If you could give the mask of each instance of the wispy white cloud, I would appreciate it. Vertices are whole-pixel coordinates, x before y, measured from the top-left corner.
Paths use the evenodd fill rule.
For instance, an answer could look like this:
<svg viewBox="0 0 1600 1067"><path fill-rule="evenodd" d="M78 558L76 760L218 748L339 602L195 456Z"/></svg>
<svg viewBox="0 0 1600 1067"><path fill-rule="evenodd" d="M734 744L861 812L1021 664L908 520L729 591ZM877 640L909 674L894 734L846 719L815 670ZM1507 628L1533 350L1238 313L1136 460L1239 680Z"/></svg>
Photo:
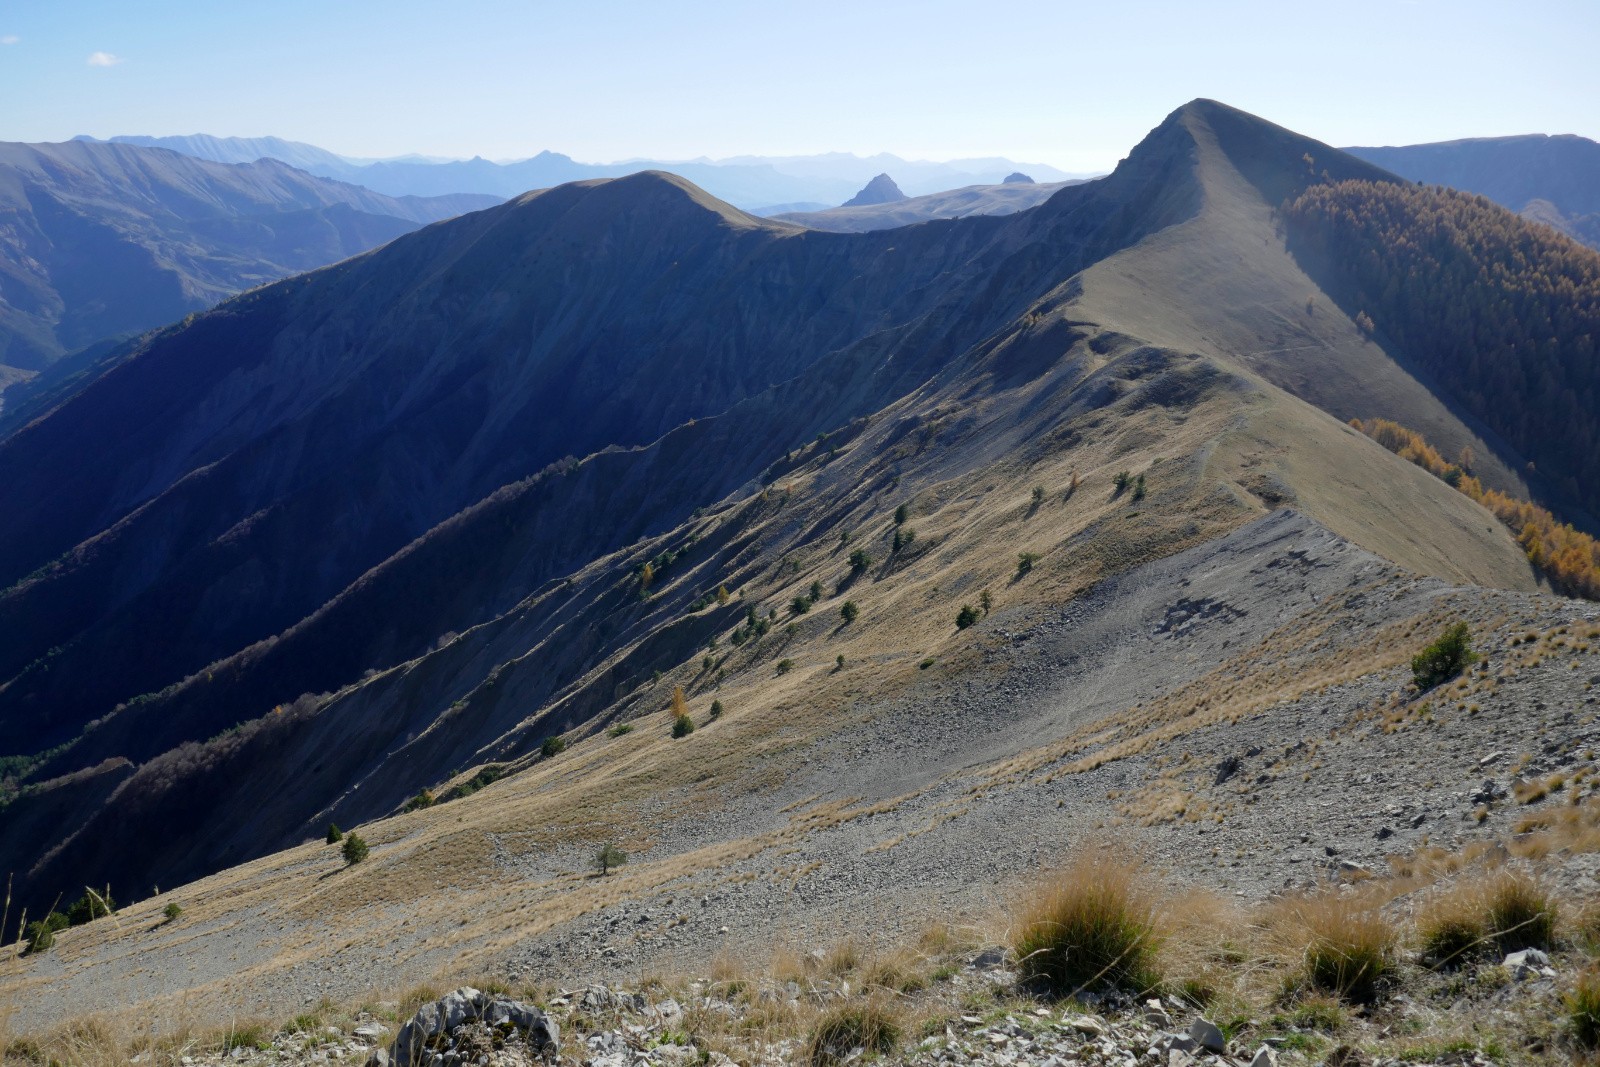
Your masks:
<svg viewBox="0 0 1600 1067"><path fill-rule="evenodd" d="M21 37L12 34L0 35L0 45L10 46L20 43Z"/></svg>
<svg viewBox="0 0 1600 1067"><path fill-rule="evenodd" d="M87 60L87 65L94 67L111 67L124 62L121 58L111 53L103 51L97 51L90 54Z"/></svg>

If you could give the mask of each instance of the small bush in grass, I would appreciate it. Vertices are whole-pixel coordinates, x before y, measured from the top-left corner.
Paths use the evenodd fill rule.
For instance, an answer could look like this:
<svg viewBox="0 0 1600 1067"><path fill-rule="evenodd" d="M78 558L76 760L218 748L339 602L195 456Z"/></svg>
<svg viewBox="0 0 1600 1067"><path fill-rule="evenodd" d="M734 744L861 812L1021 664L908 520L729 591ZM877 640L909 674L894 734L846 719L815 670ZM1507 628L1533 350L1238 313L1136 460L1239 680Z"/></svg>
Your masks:
<svg viewBox="0 0 1600 1067"><path fill-rule="evenodd" d="M1501 872L1491 883L1486 892L1485 922L1498 950L1507 953L1527 948L1547 949L1553 945L1557 907L1552 898L1534 878L1522 872Z"/></svg>
<svg viewBox="0 0 1600 1067"><path fill-rule="evenodd" d="M173 923L179 920L183 914L183 908L175 902L170 902L163 908L163 915L168 923Z"/></svg>
<svg viewBox="0 0 1600 1067"><path fill-rule="evenodd" d="M1020 552L1018 556L1016 571L1016 577L1021 578L1030 572L1039 558L1038 554L1030 552Z"/></svg>
<svg viewBox="0 0 1600 1067"><path fill-rule="evenodd" d="M611 869L625 865L628 861L628 854L613 843L607 843L598 850L595 857L595 864L602 876L608 875Z"/></svg>
<svg viewBox="0 0 1600 1067"><path fill-rule="evenodd" d="M1012 945L1024 977L1040 983L1056 996L1071 996L1085 989L1104 986L1139 993L1158 987L1157 954L1161 943L1156 927L1156 897L1146 888L1150 874L1138 864L1101 848L1089 848L1071 865L1040 886L1022 907Z"/></svg>
<svg viewBox="0 0 1600 1067"><path fill-rule="evenodd" d="M776 670L779 675L785 674L792 670L794 665L793 660L788 658L784 658L779 660L776 665Z"/></svg>
<svg viewBox="0 0 1600 1067"><path fill-rule="evenodd" d="M69 925L78 926L115 913L116 906L108 888L102 893L87 889L84 895L70 905L66 913Z"/></svg>
<svg viewBox="0 0 1600 1067"><path fill-rule="evenodd" d="M1374 904L1344 894L1324 893L1288 902L1290 936L1303 944L1304 977L1312 988L1361 1004L1376 1000L1394 969L1394 952L1397 940L1395 928Z"/></svg>
<svg viewBox="0 0 1600 1067"><path fill-rule="evenodd" d="M709 717L711 721L716 721L722 716L724 709L721 701L718 699L712 702L709 712Z"/></svg>
<svg viewBox="0 0 1600 1067"><path fill-rule="evenodd" d="M840 607L840 614L842 619L845 624L853 623L859 616L859 607L852 601L847 601Z"/></svg>
<svg viewBox="0 0 1600 1067"><path fill-rule="evenodd" d="M354 831L345 836L342 849L342 855L348 867L364 861L368 857L369 851L368 844Z"/></svg>
<svg viewBox="0 0 1600 1067"><path fill-rule="evenodd" d="M982 617L980 611L971 605L964 604L959 611L955 621L958 629L965 629L977 623Z"/></svg>
<svg viewBox="0 0 1600 1067"><path fill-rule="evenodd" d="M846 1060L858 1049L863 1049L869 1055L891 1053L901 1041L903 1029L898 1013L885 999L872 998L863 1002L851 1003L834 1008L819 1019L810 1034L805 1049L805 1060L814 1067L831 1067Z"/></svg>
<svg viewBox="0 0 1600 1067"><path fill-rule="evenodd" d="M1574 989L1565 997L1569 1025L1574 1039L1584 1049L1600 1049L1600 970L1592 966L1580 974Z"/></svg>
<svg viewBox="0 0 1600 1067"><path fill-rule="evenodd" d="M848 560L852 575L863 573L872 567L873 559L865 550L857 549L850 553Z"/></svg>
<svg viewBox="0 0 1600 1067"><path fill-rule="evenodd" d="M326 837L326 843L331 844L338 844L343 838L343 833L336 824L330 823L327 830Z"/></svg>
<svg viewBox="0 0 1600 1067"><path fill-rule="evenodd" d="M564 752L568 746L568 740L562 735L554 735L544 739L541 744L541 755L546 758L551 758Z"/></svg>
<svg viewBox="0 0 1600 1067"><path fill-rule="evenodd" d="M696 729L692 718L687 713L675 717L672 729L672 738L682 738L692 733Z"/></svg>
<svg viewBox="0 0 1600 1067"><path fill-rule="evenodd" d="M66 929L70 924L66 915L60 912L52 911L43 919L28 924L25 930L27 945L23 955L41 954L48 951L53 947L55 934L61 930Z"/></svg>
<svg viewBox="0 0 1600 1067"><path fill-rule="evenodd" d="M506 770L503 765L491 764L482 768L467 780L455 786L444 795L443 800L447 801L469 796L505 776Z"/></svg>
<svg viewBox="0 0 1600 1067"><path fill-rule="evenodd" d="M326 1011L320 1004L317 1009L297 1015L291 1021L287 1028L290 1032L298 1034L316 1034L322 1032L326 1024Z"/></svg>
<svg viewBox="0 0 1600 1067"><path fill-rule="evenodd" d="M902 525L908 521L909 513L906 504L899 505L894 513L893 520L896 526Z"/></svg>
<svg viewBox="0 0 1600 1067"><path fill-rule="evenodd" d="M1471 648L1469 626L1464 622L1458 622L1447 628L1438 640L1426 647L1413 658L1411 664L1414 682L1420 690L1430 689L1459 675L1478 658Z"/></svg>
<svg viewBox="0 0 1600 1067"><path fill-rule="evenodd" d="M405 804L405 811L412 812L434 806L436 799L432 791L425 788Z"/></svg>
<svg viewBox="0 0 1600 1067"><path fill-rule="evenodd" d="M607 732L608 736L613 738L620 737L632 732L634 728L633 723L620 723L610 728Z"/></svg>
<svg viewBox="0 0 1600 1067"><path fill-rule="evenodd" d="M1302 999L1294 1008L1290 1015L1291 1022L1299 1028L1333 1033L1343 1028L1348 1020L1348 1014L1340 1001L1333 997L1314 995Z"/></svg>
<svg viewBox="0 0 1600 1067"><path fill-rule="evenodd" d="M235 1050L262 1051L270 1049L271 1045L267 1028L260 1024L246 1024L229 1029L224 1035L221 1042L221 1051L229 1053Z"/></svg>

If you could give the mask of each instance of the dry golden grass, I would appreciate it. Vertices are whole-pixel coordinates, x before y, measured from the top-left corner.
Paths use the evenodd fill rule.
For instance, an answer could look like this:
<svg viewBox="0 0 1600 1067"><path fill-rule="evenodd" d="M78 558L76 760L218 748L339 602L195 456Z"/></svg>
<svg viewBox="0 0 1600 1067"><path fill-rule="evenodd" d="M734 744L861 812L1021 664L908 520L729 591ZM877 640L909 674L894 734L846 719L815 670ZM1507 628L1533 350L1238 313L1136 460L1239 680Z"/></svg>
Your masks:
<svg viewBox="0 0 1600 1067"><path fill-rule="evenodd" d="M1424 957L1434 966L1442 968L1458 967L1491 950L1494 943L1487 924L1486 888L1482 876L1463 878L1447 888L1429 894L1417 911L1415 919L1416 937Z"/></svg>
<svg viewBox="0 0 1600 1067"><path fill-rule="evenodd" d="M860 970L860 981L867 989L879 989L898 994L914 993L926 988L930 980L931 963L924 954L904 948L876 955Z"/></svg>
<svg viewBox="0 0 1600 1067"><path fill-rule="evenodd" d="M1554 898L1537 877L1525 871L1502 869L1491 874L1483 891L1485 928L1501 952L1510 952L1525 948L1552 948L1559 908Z"/></svg>
<svg viewBox="0 0 1600 1067"><path fill-rule="evenodd" d="M1565 1006L1567 1010L1567 1023L1573 1038L1582 1050L1593 1050L1600 1047L1600 968L1591 965L1580 974L1572 989L1565 998Z"/></svg>
<svg viewBox="0 0 1600 1067"><path fill-rule="evenodd" d="M860 622L835 635L833 603L798 620L799 633L782 652L796 667L781 677L769 670L774 648L742 648L718 694L728 711L713 728L671 743L668 717L643 714L667 706L678 688L698 699L699 655L629 698L642 710L628 735L579 737L560 759L539 761L467 798L359 827L374 849L366 864L328 876L331 853L320 844L286 850L131 909L129 930L81 930L58 953L69 976L79 974L94 950L159 963L167 943L147 934L153 914L170 899L182 902L187 938L269 910L292 919L261 960L183 994L208 1010L228 1011L270 978L327 954L318 926L335 914L365 943L395 945L399 966L425 954L414 929L432 928L427 953L451 952L462 969L483 968L528 939L620 902L645 898L679 882L718 885L729 867L905 801L796 803L778 829L669 855L656 852L655 811L690 821L709 816L735 796L757 796L786 782L804 766L812 745L866 720L871 711L937 674L984 670L977 637L955 635L947 609L956 584L994 590L997 611L1060 603L1108 574L1213 538L1261 514L1265 507L1247 493L1218 494L1216 487L1246 478L1245 457L1262 449L1307 449L1284 419L1252 425L1275 409L1265 400L1242 417L1235 398L1226 395L1175 414L1153 406L1129 416L1123 433L1070 449L1042 441L1030 467L982 467L917 493L918 552L895 566L893 581L859 582L849 593L862 609ZM1118 714L1068 739L1004 762L984 777L987 788L1040 771L1069 774L1137 753L1194 728L1258 713L1273 703L1400 662L1388 631L1351 638L1335 602L1172 695ZM757 529L771 535L789 566L716 576L753 606L781 605L817 580L828 586L843 572L843 555L824 540L787 549L779 534L818 489L817 470L787 479L789 504L751 500L729 508L772 508ZM892 506L864 491L849 501L853 544L874 544L890 533ZM587 876L587 858L602 840L615 840L635 858L602 884ZM1100 491L1123 468L1150 472L1150 495L1137 509ZM575 857L509 884L498 866L497 848L518 855ZM1009 585L1017 545L1041 556L1025 584ZM37 997L40 980L19 973L0 997ZM1028 493L1036 483L1050 488L1040 516L1026 517ZM932 814L921 834L961 815L957 807ZM833 672L838 654L877 670ZM950 424L985 416L951 407ZM932 673L916 669L925 658L938 659ZM1167 818L1158 804L1140 818Z"/></svg>
<svg viewBox="0 0 1600 1067"><path fill-rule="evenodd" d="M1016 906L1011 943L1023 976L1042 984L1056 996L1069 997L1101 986L1141 993L1158 987L1163 979L1157 965L1163 937L1159 924L1162 898L1152 887L1153 873L1130 857L1092 841L1081 846L1070 865L1047 876L1024 894Z"/></svg>
<svg viewBox="0 0 1600 1067"><path fill-rule="evenodd" d="M901 1010L889 997L875 996L862 1001L844 1004L829 1010L813 1023L805 1048L804 1059L814 1067L830 1067L847 1059L858 1049L864 1049L869 1056L892 1053L905 1037L905 1026Z"/></svg>
<svg viewBox="0 0 1600 1067"><path fill-rule="evenodd" d="M1401 933L1382 910L1382 893L1365 890L1329 890L1286 897L1271 905L1265 917L1266 929L1287 961L1296 961L1306 987L1362 1004L1376 1000L1393 972Z"/></svg>

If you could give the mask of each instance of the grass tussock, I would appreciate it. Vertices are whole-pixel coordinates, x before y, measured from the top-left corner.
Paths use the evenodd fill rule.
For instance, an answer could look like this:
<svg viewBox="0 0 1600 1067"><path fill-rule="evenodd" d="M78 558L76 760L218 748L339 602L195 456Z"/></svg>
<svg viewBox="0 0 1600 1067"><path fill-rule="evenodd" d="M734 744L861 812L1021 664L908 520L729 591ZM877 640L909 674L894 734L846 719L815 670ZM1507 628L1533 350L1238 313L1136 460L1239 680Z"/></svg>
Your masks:
<svg viewBox="0 0 1600 1067"><path fill-rule="evenodd" d="M1099 847L1089 846L1073 863L1037 886L1019 909L1012 946L1024 976L1056 996L1069 997L1087 989L1106 987L1138 993L1157 988L1162 983L1157 961L1162 939L1157 929L1158 895L1150 889L1151 872L1130 859Z"/></svg>
<svg viewBox="0 0 1600 1067"><path fill-rule="evenodd" d="M1527 948L1548 949L1554 945L1557 905L1552 896L1536 878L1524 872L1503 870L1493 876L1485 892L1485 917L1489 932L1501 952L1511 952Z"/></svg>
<svg viewBox="0 0 1600 1067"><path fill-rule="evenodd" d="M1493 940L1489 935L1485 888L1481 881L1468 879L1433 894L1419 908L1415 922L1417 940L1424 961L1434 968L1449 969L1463 965L1493 949Z"/></svg>
<svg viewBox="0 0 1600 1067"><path fill-rule="evenodd" d="M825 955L822 962L823 971L831 976L843 976L857 969L861 965L862 955L860 946L852 939L847 939L834 945Z"/></svg>
<svg viewBox="0 0 1600 1067"><path fill-rule="evenodd" d="M1592 966L1581 973L1572 991L1566 996L1567 1022L1574 1040L1579 1046L1587 1050L1600 1049L1600 969Z"/></svg>
<svg viewBox="0 0 1600 1067"><path fill-rule="evenodd" d="M1278 905L1272 923L1280 940L1299 958L1304 986L1355 1003L1372 1003L1378 999L1395 970L1395 955L1400 936L1394 924L1383 914L1375 897L1354 893L1330 891L1286 899Z"/></svg>
<svg viewBox="0 0 1600 1067"><path fill-rule="evenodd" d="M869 1055L892 1053L902 1040L904 1025L898 1009L885 997L873 997L862 1001L839 1006L821 1016L812 1028L805 1046L805 1060L814 1067L831 1067L848 1059L860 1049Z"/></svg>
<svg viewBox="0 0 1600 1067"><path fill-rule="evenodd" d="M1339 999L1325 994L1314 994L1302 998L1294 1007L1289 1016L1291 1023L1299 1029L1317 1031L1331 1034L1341 1031L1349 1021L1348 1011Z"/></svg>
<svg viewBox="0 0 1600 1067"><path fill-rule="evenodd" d="M863 985L869 989L878 989L898 994L909 994L919 992L930 985L927 962L916 954L904 951L877 956L862 968L860 975Z"/></svg>

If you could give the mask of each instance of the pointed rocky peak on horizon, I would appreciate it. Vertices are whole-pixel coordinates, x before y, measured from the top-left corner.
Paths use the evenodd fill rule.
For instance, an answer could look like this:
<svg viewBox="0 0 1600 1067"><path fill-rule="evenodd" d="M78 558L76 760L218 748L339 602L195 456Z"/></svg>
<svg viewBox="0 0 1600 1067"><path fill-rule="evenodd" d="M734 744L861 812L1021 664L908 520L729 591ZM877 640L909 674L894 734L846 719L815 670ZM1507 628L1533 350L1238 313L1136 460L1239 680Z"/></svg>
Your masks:
<svg viewBox="0 0 1600 1067"><path fill-rule="evenodd" d="M887 173L880 173L869 182L858 194L843 205L847 207L882 204L896 202L909 199Z"/></svg>

